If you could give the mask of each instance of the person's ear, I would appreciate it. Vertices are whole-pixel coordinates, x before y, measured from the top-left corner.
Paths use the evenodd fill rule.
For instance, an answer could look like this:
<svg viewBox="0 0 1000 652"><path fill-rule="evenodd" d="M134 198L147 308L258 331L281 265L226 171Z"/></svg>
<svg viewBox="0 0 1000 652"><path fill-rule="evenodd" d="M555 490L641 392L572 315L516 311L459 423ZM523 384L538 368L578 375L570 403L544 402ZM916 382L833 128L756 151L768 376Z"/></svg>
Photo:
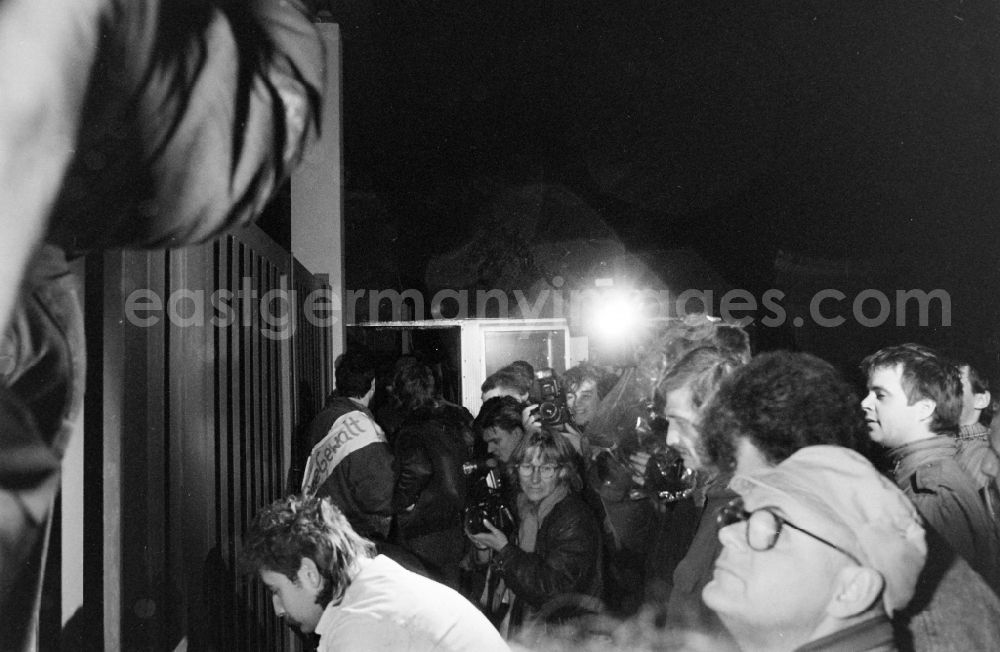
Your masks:
<svg viewBox="0 0 1000 652"><path fill-rule="evenodd" d="M973 404L974 408L978 410L982 410L989 406L991 401L991 395L989 391L985 391L981 393L976 393L973 395L974 399Z"/></svg>
<svg viewBox="0 0 1000 652"><path fill-rule="evenodd" d="M298 574L298 580L302 586L318 589L322 588L323 580L322 576L315 562L311 558L303 557Z"/></svg>
<svg viewBox="0 0 1000 652"><path fill-rule="evenodd" d="M846 566L840 570L834 583L835 589L827 609L828 615L840 619L847 619L863 613L869 610L881 596L884 588L884 580L881 574L874 569L858 566Z"/></svg>
<svg viewBox="0 0 1000 652"><path fill-rule="evenodd" d="M922 421L932 419L936 408L936 402L929 398L922 398L915 402L914 406L918 411L919 420Z"/></svg>

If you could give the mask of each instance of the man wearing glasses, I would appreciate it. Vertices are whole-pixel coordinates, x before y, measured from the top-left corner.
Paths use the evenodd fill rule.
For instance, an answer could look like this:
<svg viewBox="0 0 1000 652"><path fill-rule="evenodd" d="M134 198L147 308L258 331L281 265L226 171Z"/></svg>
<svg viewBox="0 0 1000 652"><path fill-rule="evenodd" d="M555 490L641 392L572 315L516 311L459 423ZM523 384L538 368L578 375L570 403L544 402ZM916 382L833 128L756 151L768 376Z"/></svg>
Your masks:
<svg viewBox="0 0 1000 652"><path fill-rule="evenodd" d="M739 495L718 514L718 537L724 548L715 563L713 577L703 590L704 603L715 611L743 650L897 650L888 615L908 604L926 557L924 531L918 514L907 497L858 453L838 446L809 446L798 451L778 465L735 477L730 485Z"/></svg>
<svg viewBox="0 0 1000 652"><path fill-rule="evenodd" d="M813 446L840 446L864 453L870 435L854 391L832 365L808 353L780 351L761 354L735 373L720 388L702 425L709 449L722 469L735 468L740 475L753 475L779 465L800 450ZM932 529L926 529L927 557L909 604L893 616L901 648L917 652L959 652L994 649L1000 637L1000 601L981 576Z"/></svg>

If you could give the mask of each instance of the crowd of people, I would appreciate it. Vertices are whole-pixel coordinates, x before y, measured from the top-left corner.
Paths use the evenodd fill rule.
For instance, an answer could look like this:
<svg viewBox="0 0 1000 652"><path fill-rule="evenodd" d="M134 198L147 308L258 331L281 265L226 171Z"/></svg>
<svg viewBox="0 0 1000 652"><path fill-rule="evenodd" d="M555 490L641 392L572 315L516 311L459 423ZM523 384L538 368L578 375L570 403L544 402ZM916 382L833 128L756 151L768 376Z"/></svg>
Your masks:
<svg viewBox="0 0 1000 652"><path fill-rule="evenodd" d="M434 370L413 357L396 363L390 385L391 426L382 427L369 408L377 381L375 362L361 351L348 352L337 365L337 395L314 423L312 452L301 496L280 501L263 512L247 536L251 566L275 592L274 608L308 632L318 632L320 649L370 649L375 633L355 639L329 623L345 618L400 624L403 633L384 627L385 640L438 641L436 649L887 650L989 650L1000 638L1000 527L996 514L1000 461L991 436L989 379L971 363L916 344L891 345L864 358L860 368L868 383L862 398L835 367L808 352L773 351L751 356L749 340L740 328L707 320L622 370L584 363L557 376L519 361L493 373L484 383L478 415L441 398ZM322 592L303 620L278 589L316 568L336 576L337 592L368 578L372 556L388 575L429 597L410 603L373 599L360 609ZM319 530L346 531L366 542L361 563L300 547L279 569L271 560L298 537L295 523L306 515ZM465 613L460 627L446 616Z"/></svg>
<svg viewBox="0 0 1000 652"><path fill-rule="evenodd" d="M584 648L741 650L989 650L1000 641L1000 418L991 424L990 381L974 361L911 344L888 346L862 360L868 390L862 398L832 365L807 353L779 351L751 356L747 335L737 327L708 322L646 349L630 368L612 370L584 363L559 376L520 361L498 370L485 380L478 415L443 399L435 370L414 357L397 361L390 381L379 387L375 361L363 351L349 351L336 366L336 393L308 428L311 449L300 491L262 509L242 539L242 561L271 591L274 610L323 649L479 650ZM54 10L49 2L0 1L0 43L15 43L0 56L0 112L0 207L6 246L0 260L0 353L6 362L0 382L0 634L9 649L30 648L61 458L80 410L84 378L83 321L67 265L72 256L121 247L176 247L201 242L256 217L319 133L324 56L307 4L298 0L250 0L240 3L71 3ZM379 391L390 399L373 406Z"/></svg>

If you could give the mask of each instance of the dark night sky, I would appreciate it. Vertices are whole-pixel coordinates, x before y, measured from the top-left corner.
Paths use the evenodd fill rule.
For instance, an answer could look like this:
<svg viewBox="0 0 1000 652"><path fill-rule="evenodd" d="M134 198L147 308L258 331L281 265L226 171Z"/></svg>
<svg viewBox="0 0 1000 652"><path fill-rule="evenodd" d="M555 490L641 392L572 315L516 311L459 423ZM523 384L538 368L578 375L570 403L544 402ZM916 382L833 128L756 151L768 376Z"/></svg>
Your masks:
<svg viewBox="0 0 1000 652"><path fill-rule="evenodd" d="M344 37L344 120L348 234L360 229L384 245L402 277L419 277L426 258L461 243L475 227L474 216L503 188L534 182L562 184L595 209L629 249L693 247L737 285L762 287L771 281L774 257L779 249L813 256L886 260L913 275L914 284L931 283L959 291L977 285L976 300L986 301L998 269L993 251L1000 198L1000 23L996 3L969 1L867 2L752 1L549 1L470 2L412 0L392 2L329 2Z"/></svg>

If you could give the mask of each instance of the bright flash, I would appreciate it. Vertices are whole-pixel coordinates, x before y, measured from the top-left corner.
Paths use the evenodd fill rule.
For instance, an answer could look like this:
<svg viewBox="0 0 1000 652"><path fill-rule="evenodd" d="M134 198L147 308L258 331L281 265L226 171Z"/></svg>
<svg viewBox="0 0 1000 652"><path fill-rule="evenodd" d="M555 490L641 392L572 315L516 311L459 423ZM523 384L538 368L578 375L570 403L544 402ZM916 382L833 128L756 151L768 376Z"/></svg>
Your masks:
<svg viewBox="0 0 1000 652"><path fill-rule="evenodd" d="M595 337L611 340L622 340L634 332L640 321L640 307L630 292L615 289L602 292L601 300L596 302L592 305L591 326L592 333Z"/></svg>

